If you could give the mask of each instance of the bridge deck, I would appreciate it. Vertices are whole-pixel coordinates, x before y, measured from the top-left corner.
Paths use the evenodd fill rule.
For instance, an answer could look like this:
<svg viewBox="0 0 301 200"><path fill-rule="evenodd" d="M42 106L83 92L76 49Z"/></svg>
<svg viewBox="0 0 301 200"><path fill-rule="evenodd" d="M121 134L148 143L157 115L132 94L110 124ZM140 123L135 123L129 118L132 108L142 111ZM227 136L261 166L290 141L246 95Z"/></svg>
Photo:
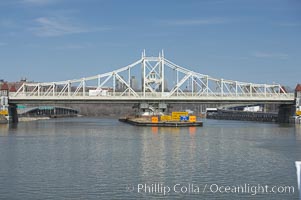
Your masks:
<svg viewBox="0 0 301 200"><path fill-rule="evenodd" d="M261 96L197 96L199 97L191 96L183 96L161 97L148 96L144 97L124 96L43 96L16 96L18 97L11 96L9 99L10 103L49 103L53 102L60 103L95 103L108 102L112 103L125 102L131 103L147 101L156 101L190 103L200 102L209 103L267 103L294 104L294 98L292 94L286 94L286 95L274 97L274 96L265 97Z"/></svg>

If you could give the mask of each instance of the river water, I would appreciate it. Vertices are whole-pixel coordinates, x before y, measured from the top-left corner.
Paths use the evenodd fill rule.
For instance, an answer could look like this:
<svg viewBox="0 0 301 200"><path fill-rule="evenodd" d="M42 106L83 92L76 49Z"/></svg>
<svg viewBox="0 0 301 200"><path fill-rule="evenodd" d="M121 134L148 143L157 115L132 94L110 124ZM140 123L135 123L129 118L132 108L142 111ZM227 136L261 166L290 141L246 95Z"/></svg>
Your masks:
<svg viewBox="0 0 301 200"><path fill-rule="evenodd" d="M137 127L119 122L115 119L85 118L71 118L67 119L54 119L20 123L16 126L0 125L0 199L139 199L266 199L298 199L298 193L295 160L301 160L301 126L283 125L271 123L264 123L233 121L204 120L204 127L190 128L165 128ZM287 186L291 186L295 190L285 190ZM267 191L262 191L262 187L268 187Z"/></svg>

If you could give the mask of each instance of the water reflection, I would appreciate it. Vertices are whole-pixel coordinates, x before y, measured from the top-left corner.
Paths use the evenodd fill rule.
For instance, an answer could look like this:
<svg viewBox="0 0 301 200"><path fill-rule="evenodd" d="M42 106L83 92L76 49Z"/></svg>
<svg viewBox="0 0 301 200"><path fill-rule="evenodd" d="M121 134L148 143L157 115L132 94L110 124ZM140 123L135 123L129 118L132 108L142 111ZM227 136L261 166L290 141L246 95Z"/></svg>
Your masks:
<svg viewBox="0 0 301 200"><path fill-rule="evenodd" d="M296 185L294 161L301 160L301 139L300 126L285 126L267 123L262 123L206 120L203 127L158 127L160 128L130 126L111 119L75 118L20 123L16 126L0 125L0 199L139 199L143 198L147 199L159 197L151 195L141 195L133 193L126 193L124 186L128 184L149 183L163 183L170 185L178 183L183 184L189 183L204 184L208 183L229 184L251 183L250 184ZM251 196L229 195L217 195L203 194L204 199L243 199ZM297 195L270 195L268 196L256 196L256 199L294 199ZM166 198L173 199L178 198L201 199L199 195L183 195L172 194Z"/></svg>
<svg viewBox="0 0 301 200"><path fill-rule="evenodd" d="M196 132L196 127L189 127L189 132L191 136L194 136Z"/></svg>
<svg viewBox="0 0 301 200"><path fill-rule="evenodd" d="M9 126L8 124L0 124L0 135L7 135L8 134L8 130Z"/></svg>
<svg viewBox="0 0 301 200"><path fill-rule="evenodd" d="M158 127L151 127L152 132L153 134L157 134L158 132Z"/></svg>

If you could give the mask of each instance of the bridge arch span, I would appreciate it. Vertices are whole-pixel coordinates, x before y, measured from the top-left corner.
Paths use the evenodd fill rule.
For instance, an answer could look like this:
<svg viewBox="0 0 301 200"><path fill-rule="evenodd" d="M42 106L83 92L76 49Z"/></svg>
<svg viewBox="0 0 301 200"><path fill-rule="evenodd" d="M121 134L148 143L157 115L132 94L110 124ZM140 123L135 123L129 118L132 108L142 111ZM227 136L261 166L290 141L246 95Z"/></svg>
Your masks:
<svg viewBox="0 0 301 200"><path fill-rule="evenodd" d="M54 82L25 83L14 93L10 93L10 98L12 101L25 100L77 100L81 101L90 100L165 100L176 100L181 99L187 101L198 101L202 100L215 101L244 101L248 100L255 101L272 101L274 100L286 102L290 102L294 100L294 95L286 92L284 88L279 84L259 84L216 78L193 71L178 65L165 58L163 50L157 57L147 57L144 50L140 59L133 63L124 67L102 74L78 79Z"/></svg>

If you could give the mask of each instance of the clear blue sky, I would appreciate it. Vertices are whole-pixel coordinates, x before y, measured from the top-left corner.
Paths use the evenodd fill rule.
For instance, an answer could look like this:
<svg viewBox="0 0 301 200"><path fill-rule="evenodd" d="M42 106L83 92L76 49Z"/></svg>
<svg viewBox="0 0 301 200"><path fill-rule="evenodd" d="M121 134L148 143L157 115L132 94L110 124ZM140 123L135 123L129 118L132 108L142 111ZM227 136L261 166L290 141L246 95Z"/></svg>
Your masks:
<svg viewBox="0 0 301 200"><path fill-rule="evenodd" d="M301 82L301 0L154 0L150 1L136 0L0 0L0 62L1 68L0 79L11 81L19 80L22 76L35 81L57 81L83 77L98 74L122 67L139 59L144 48L148 55L157 55L162 48L165 52L165 57L182 66L214 77L248 82L269 83L277 82L294 88L297 82Z"/></svg>

